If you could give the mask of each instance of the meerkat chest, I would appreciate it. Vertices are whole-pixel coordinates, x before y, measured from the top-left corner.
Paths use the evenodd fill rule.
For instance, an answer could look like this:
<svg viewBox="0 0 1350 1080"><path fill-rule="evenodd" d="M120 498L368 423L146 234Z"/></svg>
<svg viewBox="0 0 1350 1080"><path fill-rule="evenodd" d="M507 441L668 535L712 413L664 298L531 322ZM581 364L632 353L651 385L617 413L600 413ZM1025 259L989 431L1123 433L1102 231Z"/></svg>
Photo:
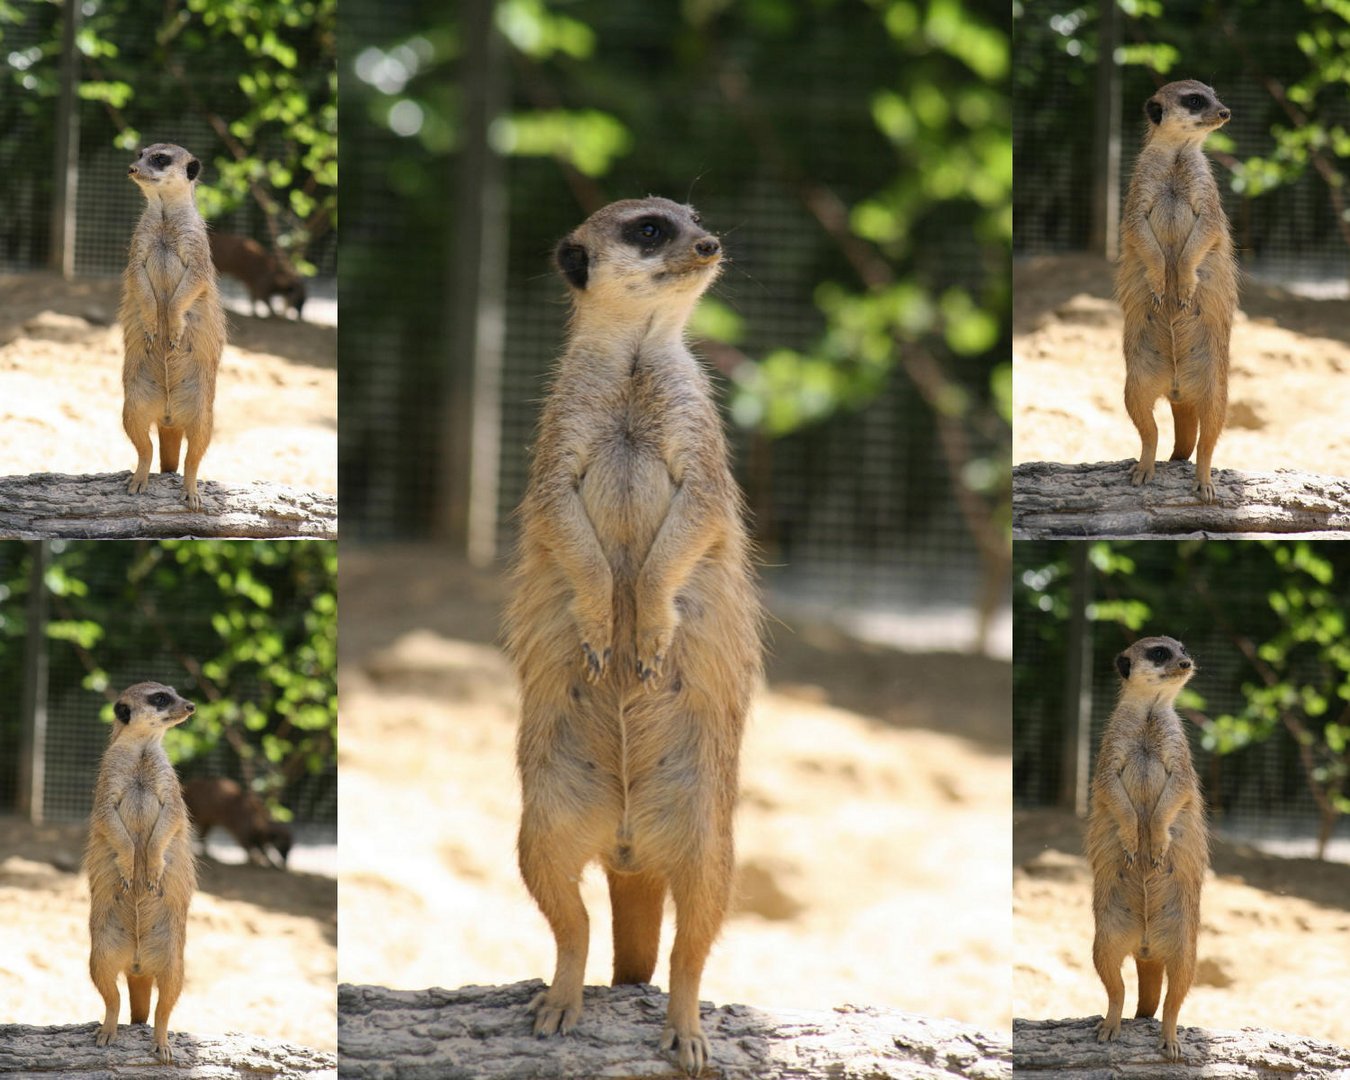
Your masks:
<svg viewBox="0 0 1350 1080"><path fill-rule="evenodd" d="M581 495L592 520L608 538L623 541L636 541L653 534L665 516L676 487L671 475L669 413L639 385L628 386L594 430L589 465L582 480Z"/></svg>
<svg viewBox="0 0 1350 1080"><path fill-rule="evenodd" d="M1149 225L1164 249L1178 249L1185 244L1199 217L1197 203L1193 196L1200 182L1186 161L1177 161L1159 177L1154 199L1148 215Z"/></svg>
<svg viewBox="0 0 1350 1080"><path fill-rule="evenodd" d="M1131 744L1125 757L1121 778L1137 806L1152 808L1166 783L1168 773L1164 749L1164 739L1161 731L1151 722L1146 724L1137 737Z"/></svg>
<svg viewBox="0 0 1350 1080"><path fill-rule="evenodd" d="M148 274L157 294L166 299L177 286L186 271L186 264L173 233L167 229L157 229L144 249L144 262Z"/></svg>
<svg viewBox="0 0 1350 1080"><path fill-rule="evenodd" d="M151 830L161 814L164 804L161 788L161 772L157 763L146 757L141 757L129 772L121 790L117 805L117 813L132 835L140 835Z"/></svg>

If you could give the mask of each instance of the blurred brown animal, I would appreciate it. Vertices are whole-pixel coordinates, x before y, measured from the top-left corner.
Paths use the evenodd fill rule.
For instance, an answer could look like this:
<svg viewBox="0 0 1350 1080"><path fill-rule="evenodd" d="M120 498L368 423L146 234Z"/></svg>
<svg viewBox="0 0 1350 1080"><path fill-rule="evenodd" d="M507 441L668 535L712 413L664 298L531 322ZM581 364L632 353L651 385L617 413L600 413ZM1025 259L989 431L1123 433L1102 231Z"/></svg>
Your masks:
<svg viewBox="0 0 1350 1080"><path fill-rule="evenodd" d="M297 318L301 318L306 296L304 281L255 240L238 235L213 231L209 235L211 255L218 272L239 279L247 288L250 294L250 313L254 311L259 301L263 304L269 317L276 314L271 301L272 296L280 296L283 300L282 314L292 307L295 311Z"/></svg>
<svg viewBox="0 0 1350 1080"><path fill-rule="evenodd" d="M90 974L106 1005L105 1017L97 1035L97 1046L107 1045L115 1040L120 1002L117 984L118 973L126 973L132 1023L147 1022L152 984L158 988L154 1033L155 1056L165 1065L173 1061L166 1025L183 985L187 910L196 885L196 869L188 838L188 821L178 778L162 747L164 733L193 714L194 706L169 687L147 681L127 688L114 705L115 718L96 781L84 865L90 884Z"/></svg>
<svg viewBox="0 0 1350 1080"><path fill-rule="evenodd" d="M614 935L614 984L648 982L656 964L664 898L669 889L677 909L668 1012L661 1043L690 1074L700 1072L710 1052L699 1023L698 989L705 960L725 915L734 866L732 828L743 723L761 666L760 611L738 489L729 469L726 439L708 378L683 341L687 317L718 271L722 248L690 208L659 198L614 203L600 210L560 243L555 258L573 293L569 338L540 421L528 489L520 508L521 538L505 632L521 683L522 715L517 748L524 800L517 852L524 880L556 935L557 963L551 986L532 1003L536 1035L567 1034L580 1018L589 923L578 886L584 865L598 857L608 876Z"/></svg>
<svg viewBox="0 0 1350 1080"><path fill-rule="evenodd" d="M182 441L188 440L184 477L185 502L192 511L202 509L196 481L199 464L211 439L216 376L226 335L214 268L209 254L206 227L196 208L193 192L201 170L200 162L180 146L159 143L142 149L128 172L148 201L132 238L119 315L124 337L124 429L138 452L138 463L127 488L132 495L146 490L153 452L150 427L158 427L161 472L176 472Z"/></svg>
<svg viewBox="0 0 1350 1080"><path fill-rule="evenodd" d="M1238 293L1237 275L1228 223L1203 146L1207 134L1228 122L1231 114L1206 84L1190 80L1165 84L1146 103L1148 129L1131 180L1121 224L1121 253L1115 289L1124 314L1125 400L1127 410L1141 437L1141 455L1130 476L1134 486L1148 482L1154 475L1158 432L1152 411L1157 398L1167 396L1174 416L1175 442L1171 460L1187 460L1199 441L1193 489L1206 504L1216 499L1211 473L1212 454L1226 419L1230 337Z"/></svg>
<svg viewBox="0 0 1350 1080"><path fill-rule="evenodd" d="M1098 1041L1111 1041L1119 1035L1124 998L1121 965L1128 954L1135 958L1139 988L1137 1017L1152 1017L1158 1006L1164 972L1168 980L1160 1046L1169 1060L1180 1060L1177 1014L1193 980L1196 966L1200 894L1210 856L1204 804L1183 725L1172 702L1197 669L1182 644L1166 636L1140 639L1116 658L1121 681L1120 697L1103 734L1093 785L1086 844L1094 881L1094 965L1108 993L1108 1011L1098 1028Z"/></svg>
<svg viewBox="0 0 1350 1080"><path fill-rule="evenodd" d="M230 833L252 862L285 868L292 843L291 830L284 824L273 820L263 800L231 779L220 777L202 777L189 780L183 786L184 799L197 836L202 843L204 854L206 836L213 827L223 827ZM276 859L270 849L275 849Z"/></svg>

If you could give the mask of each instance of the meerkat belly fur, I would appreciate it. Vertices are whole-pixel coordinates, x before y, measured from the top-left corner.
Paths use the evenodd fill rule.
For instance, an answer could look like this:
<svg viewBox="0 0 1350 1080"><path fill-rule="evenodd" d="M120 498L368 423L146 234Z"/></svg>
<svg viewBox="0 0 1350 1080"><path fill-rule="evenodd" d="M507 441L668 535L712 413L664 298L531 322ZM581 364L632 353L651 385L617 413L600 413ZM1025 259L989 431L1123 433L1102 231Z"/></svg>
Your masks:
<svg viewBox="0 0 1350 1080"><path fill-rule="evenodd" d="M196 480L200 461L211 439L216 375L227 332L205 225L196 208L193 194L201 163L180 146L161 143L142 149L128 172L148 201L132 238L119 315L124 337L124 429L138 452L138 462L127 488L133 494L146 490L153 453L151 426L158 427L161 472L176 472L183 440L187 442L183 487L188 508L202 508Z"/></svg>
<svg viewBox="0 0 1350 1080"><path fill-rule="evenodd" d="M1231 115L1207 85L1189 80L1165 85L1146 102L1147 130L1132 176L1121 224L1121 253L1116 282L1117 298L1124 314L1125 404L1141 438L1140 459L1131 471L1131 483L1141 485L1154 476L1158 433L1152 410L1159 397L1167 397L1174 417L1175 441L1171 460L1186 460L1197 447L1195 490L1204 503L1216 500L1211 473L1212 454L1225 422L1231 327L1237 301L1237 275L1229 229L1212 172L1202 149L1207 134L1227 122Z"/></svg>
<svg viewBox="0 0 1350 1080"><path fill-rule="evenodd" d="M1137 1017L1152 1017L1158 1006L1164 972L1167 980L1161 1047L1170 1061L1182 1057L1176 1028L1179 1009L1193 981L1196 965L1200 893L1209 860L1208 831L1203 800L1182 722L1172 702L1197 669L1181 643L1165 636L1140 639L1116 659L1122 683L1118 703L1107 723L1097 761L1086 840L1087 852L1093 875L1094 965L1108 993L1108 1011L1098 1028L1098 1041L1111 1041L1119 1035L1124 1000L1123 961L1128 954L1134 956L1139 986Z"/></svg>
<svg viewBox="0 0 1350 1080"><path fill-rule="evenodd" d="M170 688L156 683L139 683L125 690L114 705L115 718L96 782L84 865L90 886L90 976L105 1001L106 1012L96 1040L101 1047L116 1038L120 1002L117 983L119 974L126 974L132 1023L147 1022L152 986L158 986L154 1033L155 1056L164 1064L174 1060L168 1040L168 1021L183 984L187 910L196 885L196 870L189 839L189 823L178 779L161 743L165 732L191 715L195 708Z"/></svg>
<svg viewBox="0 0 1350 1080"><path fill-rule="evenodd" d="M722 249L691 209L662 198L611 203L560 242L555 259L571 289L574 306L568 341L542 412L528 489L519 511L521 538L506 628L523 695L517 754L524 799L518 851L523 878L556 935L557 963L551 986L533 1004L536 1034L568 1033L580 1017L589 921L578 889L583 867L597 858L607 874L612 908L615 984L649 982L656 962L664 896L673 895L677 926L671 959L669 1008L662 1043L688 1072L700 1072L709 1054L698 1016L698 988L705 960L726 912L733 869L732 828L743 723L761 666L760 611L738 489L729 470L727 444L708 378L682 340L688 316L718 272Z"/></svg>

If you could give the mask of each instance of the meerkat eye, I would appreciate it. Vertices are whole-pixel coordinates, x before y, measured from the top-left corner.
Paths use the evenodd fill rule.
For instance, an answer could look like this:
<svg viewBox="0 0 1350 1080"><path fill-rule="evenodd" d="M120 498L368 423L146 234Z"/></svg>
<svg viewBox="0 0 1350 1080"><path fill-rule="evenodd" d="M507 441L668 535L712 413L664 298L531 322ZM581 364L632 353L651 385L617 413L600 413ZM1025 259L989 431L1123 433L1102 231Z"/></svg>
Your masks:
<svg viewBox="0 0 1350 1080"><path fill-rule="evenodd" d="M1205 96L1200 94L1190 94L1182 99L1182 103L1190 110L1194 112L1202 109L1207 105L1207 100Z"/></svg>
<svg viewBox="0 0 1350 1080"><path fill-rule="evenodd" d="M171 162L171 156L161 153L152 156L151 161L154 166L162 168L168 166Z"/></svg>
<svg viewBox="0 0 1350 1080"><path fill-rule="evenodd" d="M662 217L648 216L636 220L623 227L623 237L626 241L650 252L669 240L678 230Z"/></svg>
<svg viewBox="0 0 1350 1080"><path fill-rule="evenodd" d="M164 708L169 705L171 699L167 693L161 692L157 692L149 697L149 703L156 708Z"/></svg>
<svg viewBox="0 0 1350 1080"><path fill-rule="evenodd" d="M648 222L641 225L638 231L640 236L646 239L657 239L661 234L661 228L654 223Z"/></svg>
<svg viewBox="0 0 1350 1080"><path fill-rule="evenodd" d="M1147 658L1154 663L1163 663L1171 658L1171 652L1167 647L1161 646L1150 647L1146 654Z"/></svg>

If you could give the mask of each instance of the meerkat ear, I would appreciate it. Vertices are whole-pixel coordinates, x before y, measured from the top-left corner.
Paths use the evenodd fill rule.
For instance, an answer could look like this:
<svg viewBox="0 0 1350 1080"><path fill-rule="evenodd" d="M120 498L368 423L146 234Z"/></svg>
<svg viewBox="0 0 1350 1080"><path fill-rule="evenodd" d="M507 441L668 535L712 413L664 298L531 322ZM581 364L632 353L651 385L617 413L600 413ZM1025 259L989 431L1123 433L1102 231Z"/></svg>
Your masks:
<svg viewBox="0 0 1350 1080"><path fill-rule="evenodd" d="M187 163L186 170L186 174L189 181L195 181L200 173L201 165L198 159L193 158Z"/></svg>
<svg viewBox="0 0 1350 1080"><path fill-rule="evenodd" d="M587 287L589 264L589 258L585 247L566 238L558 246L555 253L555 260L559 269L572 286L583 291Z"/></svg>
<svg viewBox="0 0 1350 1080"><path fill-rule="evenodd" d="M1163 107L1161 103L1155 99L1151 98L1146 102L1145 111L1150 121L1155 125L1160 125L1163 113Z"/></svg>
<svg viewBox="0 0 1350 1080"><path fill-rule="evenodd" d="M1123 653L1116 656L1116 666L1119 673L1122 678L1128 679L1131 668L1131 661L1127 655Z"/></svg>
<svg viewBox="0 0 1350 1080"><path fill-rule="evenodd" d="M129 705L123 702L117 702L114 707L115 717L123 724L129 723L131 712Z"/></svg>

